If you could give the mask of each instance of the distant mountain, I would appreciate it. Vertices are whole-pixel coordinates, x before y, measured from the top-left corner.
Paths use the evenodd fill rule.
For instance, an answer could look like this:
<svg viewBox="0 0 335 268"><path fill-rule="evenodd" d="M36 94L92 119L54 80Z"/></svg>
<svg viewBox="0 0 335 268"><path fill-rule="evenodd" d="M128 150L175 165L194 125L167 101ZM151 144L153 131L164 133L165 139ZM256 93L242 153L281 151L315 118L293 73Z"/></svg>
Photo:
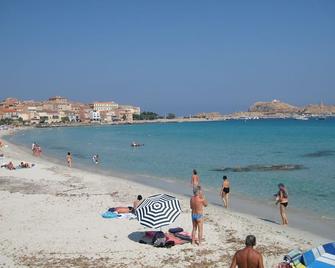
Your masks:
<svg viewBox="0 0 335 268"><path fill-rule="evenodd" d="M273 100L272 102L257 102L254 104L249 108L249 112L269 113L295 113L299 112L299 108L295 106L285 103L281 102L277 100Z"/></svg>
<svg viewBox="0 0 335 268"><path fill-rule="evenodd" d="M312 104L308 105L304 107L299 107L288 104L277 100L274 100L270 102L257 102L252 105L249 109L248 111L253 113L270 114L285 114L290 113L305 114L324 115L331 114L335 114L335 105Z"/></svg>

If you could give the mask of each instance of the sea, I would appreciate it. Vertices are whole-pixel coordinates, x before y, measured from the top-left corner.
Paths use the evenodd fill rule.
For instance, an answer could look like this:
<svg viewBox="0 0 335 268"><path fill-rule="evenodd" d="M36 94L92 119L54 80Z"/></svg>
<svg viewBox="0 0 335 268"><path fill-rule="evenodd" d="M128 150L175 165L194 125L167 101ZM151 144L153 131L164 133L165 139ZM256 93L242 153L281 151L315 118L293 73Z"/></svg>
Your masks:
<svg viewBox="0 0 335 268"><path fill-rule="evenodd" d="M43 153L65 164L65 157L68 151L72 153L75 166L134 179L142 178L159 184L165 181L184 187L190 183L192 170L197 169L203 186L215 193L219 191L222 183L222 178L225 174L231 181L231 193L262 202L273 202L278 183L284 183L288 190L290 207L314 213L325 218L335 219L335 119L317 120L281 120L247 120L141 124L80 127L36 128L27 130L6 138L12 142L30 148L34 141L42 147ZM94 153L99 155L100 164L95 164L92 160ZM133 141L144 145L136 148L130 146Z"/></svg>

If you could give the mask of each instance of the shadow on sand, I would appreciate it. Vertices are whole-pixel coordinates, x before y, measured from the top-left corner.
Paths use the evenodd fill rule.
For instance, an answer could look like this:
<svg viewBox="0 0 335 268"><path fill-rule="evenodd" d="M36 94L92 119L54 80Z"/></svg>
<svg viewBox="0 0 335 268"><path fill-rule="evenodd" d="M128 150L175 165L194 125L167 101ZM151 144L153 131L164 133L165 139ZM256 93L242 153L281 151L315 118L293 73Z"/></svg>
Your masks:
<svg viewBox="0 0 335 268"><path fill-rule="evenodd" d="M133 232L128 235L128 238L133 241L135 242L139 242L143 237L145 234L145 232L141 231L143 232L136 231L138 232Z"/></svg>
<svg viewBox="0 0 335 268"><path fill-rule="evenodd" d="M273 223L279 225L281 225L279 223L273 220L268 219L264 218L258 218L261 220L267 222Z"/></svg>

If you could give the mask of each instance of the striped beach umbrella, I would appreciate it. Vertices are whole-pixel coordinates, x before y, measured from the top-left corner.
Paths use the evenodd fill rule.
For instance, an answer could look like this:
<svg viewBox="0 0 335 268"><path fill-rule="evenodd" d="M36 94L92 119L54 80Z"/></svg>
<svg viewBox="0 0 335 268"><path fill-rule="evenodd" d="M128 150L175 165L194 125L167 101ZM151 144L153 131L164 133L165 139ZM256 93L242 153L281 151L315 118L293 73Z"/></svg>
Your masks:
<svg viewBox="0 0 335 268"><path fill-rule="evenodd" d="M172 196L165 194L157 194L147 198L139 205L135 211L138 221L143 225L150 228L158 228L169 225L174 222L176 218L180 215L181 211L179 200Z"/></svg>
<svg viewBox="0 0 335 268"><path fill-rule="evenodd" d="M303 261L307 268L326 268L335 267L335 242L325 244L316 248L314 248L308 251L303 254Z"/></svg>

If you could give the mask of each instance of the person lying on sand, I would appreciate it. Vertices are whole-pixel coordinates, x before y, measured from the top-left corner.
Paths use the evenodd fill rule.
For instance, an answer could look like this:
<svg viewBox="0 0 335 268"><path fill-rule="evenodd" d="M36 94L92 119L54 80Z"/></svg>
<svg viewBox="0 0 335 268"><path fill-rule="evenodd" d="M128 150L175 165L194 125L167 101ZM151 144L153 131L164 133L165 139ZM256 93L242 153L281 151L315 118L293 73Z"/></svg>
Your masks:
<svg viewBox="0 0 335 268"><path fill-rule="evenodd" d="M246 247L243 249L236 252L233 258L230 268L264 268L262 255L257 251L252 248L256 245L256 237L253 235L247 235L245 243Z"/></svg>
<svg viewBox="0 0 335 268"><path fill-rule="evenodd" d="M115 212L119 214L129 213L133 213L134 212L134 208L130 206L128 207L118 207L110 208L109 211L111 212Z"/></svg>
<svg viewBox="0 0 335 268"><path fill-rule="evenodd" d="M15 170L15 168L12 162L11 161L7 164L1 165L1 168L3 168L3 167L8 169L11 170Z"/></svg>
<svg viewBox="0 0 335 268"><path fill-rule="evenodd" d="M29 163L25 162L27 163L21 162L20 165L21 168L30 168L31 167Z"/></svg>

